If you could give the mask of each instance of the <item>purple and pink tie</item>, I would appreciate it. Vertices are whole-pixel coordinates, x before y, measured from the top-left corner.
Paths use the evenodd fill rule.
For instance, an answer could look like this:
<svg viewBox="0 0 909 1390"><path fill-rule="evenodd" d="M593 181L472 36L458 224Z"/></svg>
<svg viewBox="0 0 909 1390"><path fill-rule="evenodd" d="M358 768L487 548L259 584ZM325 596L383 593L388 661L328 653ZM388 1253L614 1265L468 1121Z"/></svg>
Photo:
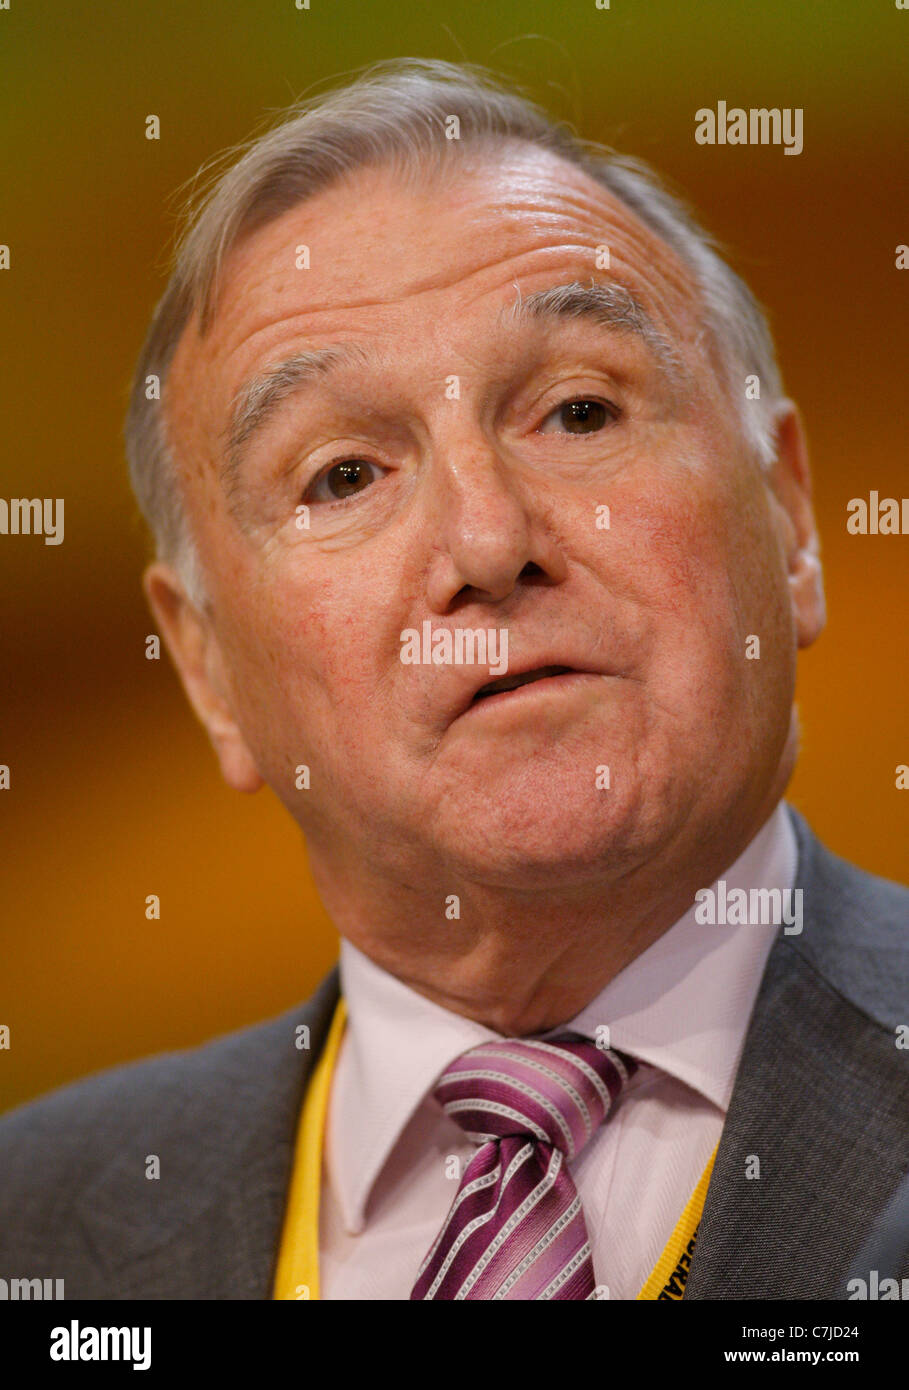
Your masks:
<svg viewBox="0 0 909 1390"><path fill-rule="evenodd" d="M411 1295L411 1300L594 1299L596 1285L587 1230L576 1185L567 1167L614 1108L637 1064L630 1058L569 1032L550 1039L516 1039L479 1045L457 1058L439 1078L433 1093L448 1115L480 1146L465 1171L440 1234L424 1260Z"/></svg>

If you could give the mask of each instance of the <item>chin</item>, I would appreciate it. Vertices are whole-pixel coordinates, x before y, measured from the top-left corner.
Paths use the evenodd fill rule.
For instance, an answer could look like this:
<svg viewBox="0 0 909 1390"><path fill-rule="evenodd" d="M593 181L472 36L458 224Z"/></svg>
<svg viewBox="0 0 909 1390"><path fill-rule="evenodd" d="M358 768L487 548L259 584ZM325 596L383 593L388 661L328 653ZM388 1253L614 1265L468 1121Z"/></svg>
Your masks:
<svg viewBox="0 0 909 1390"><path fill-rule="evenodd" d="M467 878L502 888L552 890L554 874L567 886L589 882L618 868L631 867L653 851L653 825L633 792L620 797L608 790L586 792L583 797L557 796L551 787L545 792L497 797L491 788L486 798L474 800L458 812L450 803L445 820L436 826L435 843L440 856Z"/></svg>

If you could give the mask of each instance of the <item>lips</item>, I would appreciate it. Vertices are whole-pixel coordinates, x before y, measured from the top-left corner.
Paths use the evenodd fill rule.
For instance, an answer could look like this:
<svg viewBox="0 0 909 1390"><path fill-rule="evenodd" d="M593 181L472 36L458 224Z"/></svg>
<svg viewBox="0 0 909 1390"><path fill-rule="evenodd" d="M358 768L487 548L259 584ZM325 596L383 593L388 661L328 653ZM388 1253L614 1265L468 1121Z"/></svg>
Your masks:
<svg viewBox="0 0 909 1390"><path fill-rule="evenodd" d="M554 665L537 668L529 671L504 676L486 684L478 690L473 698L475 702L492 695L510 691L532 682L561 675L574 673L574 668L560 665Z"/></svg>
<svg viewBox="0 0 909 1390"><path fill-rule="evenodd" d="M590 644L575 643L575 650L538 646L535 652L528 651L509 663L512 669L500 677L483 682L483 677L491 674L488 668L483 672L465 665L453 667L446 678L433 685L433 693L438 692L440 727L446 729L471 712L500 705L504 708L511 704L509 693L537 683L552 691L584 685L585 680L624 677L627 669L615 658L589 660L589 650L599 644L592 639ZM562 661L542 663L554 656L562 657ZM515 704L524 697L514 695Z"/></svg>

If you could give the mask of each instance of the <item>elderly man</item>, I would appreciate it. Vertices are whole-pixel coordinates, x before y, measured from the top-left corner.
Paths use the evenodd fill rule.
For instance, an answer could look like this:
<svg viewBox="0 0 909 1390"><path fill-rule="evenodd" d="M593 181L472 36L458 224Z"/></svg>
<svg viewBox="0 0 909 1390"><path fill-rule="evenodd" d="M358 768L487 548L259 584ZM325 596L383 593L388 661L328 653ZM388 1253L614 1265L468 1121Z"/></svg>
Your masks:
<svg viewBox="0 0 909 1390"><path fill-rule="evenodd" d="M317 886L342 938L338 970L292 1014L197 1049L112 1071L25 1107L0 1125L2 1244L7 1263L65 1281L67 1297L450 1299L850 1297L846 1278L909 1167L909 1070L898 1040L907 1016L909 893L832 857L782 799L797 756L795 656L822 632L824 604L802 423L782 390L761 309L688 215L641 166L577 139L529 103L470 68L404 60L296 109L219 177L190 222L136 373L127 436L135 488L158 543L145 590L187 692L233 789L272 788L304 831Z"/></svg>

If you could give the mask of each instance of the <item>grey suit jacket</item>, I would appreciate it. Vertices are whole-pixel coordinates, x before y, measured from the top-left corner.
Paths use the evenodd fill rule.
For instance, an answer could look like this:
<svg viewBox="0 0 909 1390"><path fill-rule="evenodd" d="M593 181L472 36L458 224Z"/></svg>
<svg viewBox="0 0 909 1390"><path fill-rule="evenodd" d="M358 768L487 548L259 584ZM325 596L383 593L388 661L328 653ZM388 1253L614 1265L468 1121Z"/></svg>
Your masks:
<svg viewBox="0 0 909 1390"><path fill-rule="evenodd" d="M23 1106L0 1119L0 1278L64 1278L66 1298L267 1299L271 1291L300 1104L339 994L336 969L308 1002L281 1017L184 1052L167 1054L107 1071ZM759 990L714 1168L685 1295L686 1299L844 1298L848 1266L909 1168L909 1052L897 1048L897 1027L909 1023L909 890L866 874L825 850L799 815L791 811L799 844L797 886L804 890L804 932L775 939ZM310 1051L296 1049L299 1024L310 1028ZM146 1179L146 1156L160 1159L160 1179ZM760 1178L746 1176L751 1155L760 1160ZM902 1276L909 1276L909 1256L902 1254Z"/></svg>

